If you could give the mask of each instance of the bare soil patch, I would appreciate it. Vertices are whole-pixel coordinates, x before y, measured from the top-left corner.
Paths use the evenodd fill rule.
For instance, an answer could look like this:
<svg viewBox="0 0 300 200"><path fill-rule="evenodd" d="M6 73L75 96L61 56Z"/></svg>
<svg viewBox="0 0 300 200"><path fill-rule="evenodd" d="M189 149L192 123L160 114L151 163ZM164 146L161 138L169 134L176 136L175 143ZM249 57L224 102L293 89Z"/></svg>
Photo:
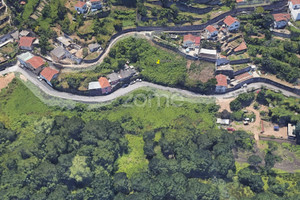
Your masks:
<svg viewBox="0 0 300 200"><path fill-rule="evenodd" d="M221 111L226 110L230 112L231 112L230 106L230 102L234 100L236 98L230 98L228 99L217 99L217 104L221 106L220 107L219 112L223 112Z"/></svg>
<svg viewBox="0 0 300 200"><path fill-rule="evenodd" d="M204 83L213 78L214 78L214 71L215 67L213 64L203 61L190 61L187 65L188 70L189 78L193 80L198 80Z"/></svg>
<svg viewBox="0 0 300 200"><path fill-rule="evenodd" d="M274 130L274 126L277 125L270 122L263 121L264 127L264 133L261 135L274 136L277 138L280 138L287 139L287 126L285 126L279 127L279 130L277 131Z"/></svg>
<svg viewBox="0 0 300 200"><path fill-rule="evenodd" d="M5 76L1 77L0 78L0 92L4 87L5 89L8 85L15 77L14 73L11 73Z"/></svg>

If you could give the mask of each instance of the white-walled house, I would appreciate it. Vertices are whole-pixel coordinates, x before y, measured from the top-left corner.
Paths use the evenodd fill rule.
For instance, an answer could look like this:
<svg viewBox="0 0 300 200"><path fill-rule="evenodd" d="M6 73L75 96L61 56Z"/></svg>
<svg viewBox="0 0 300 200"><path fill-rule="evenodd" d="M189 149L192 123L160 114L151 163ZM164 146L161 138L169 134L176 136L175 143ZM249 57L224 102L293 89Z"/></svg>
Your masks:
<svg viewBox="0 0 300 200"><path fill-rule="evenodd" d="M191 34L186 34L188 35L184 35L183 40L183 47L191 49L198 48L200 47L201 37L199 36L195 36Z"/></svg>
<svg viewBox="0 0 300 200"><path fill-rule="evenodd" d="M300 0L290 0L288 3L292 19L295 21L296 21L300 20Z"/></svg>
<svg viewBox="0 0 300 200"><path fill-rule="evenodd" d="M279 13L277 14L273 14L274 22L274 28L278 29L283 28L286 26L287 26L288 22L289 21L291 17L290 14L286 13Z"/></svg>
<svg viewBox="0 0 300 200"><path fill-rule="evenodd" d="M289 5L289 9L291 10L295 10L300 9L300 0L289 0L288 5Z"/></svg>
<svg viewBox="0 0 300 200"><path fill-rule="evenodd" d="M291 16L294 21L296 21L300 20L300 10L299 9L297 10L291 10Z"/></svg>
<svg viewBox="0 0 300 200"><path fill-rule="evenodd" d="M208 26L207 26L205 30L207 35L208 40L209 39L218 35L218 31L214 26L210 25Z"/></svg>
<svg viewBox="0 0 300 200"><path fill-rule="evenodd" d="M238 30L240 26L240 22L235 18L229 15L230 16L228 16L224 19L224 23L229 31L234 31Z"/></svg>

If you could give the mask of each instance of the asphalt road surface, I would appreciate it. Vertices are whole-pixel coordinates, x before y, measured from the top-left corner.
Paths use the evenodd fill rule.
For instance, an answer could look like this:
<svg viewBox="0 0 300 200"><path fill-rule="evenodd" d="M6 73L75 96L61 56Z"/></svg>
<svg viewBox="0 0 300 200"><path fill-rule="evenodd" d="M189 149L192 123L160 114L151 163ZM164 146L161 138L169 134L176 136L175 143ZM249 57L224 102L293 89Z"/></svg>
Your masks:
<svg viewBox="0 0 300 200"><path fill-rule="evenodd" d="M290 92L281 89L275 86L269 84L263 83L255 83L249 84L247 88L242 88L229 93L217 95L203 95L199 94L189 91L181 89L168 87L148 82L142 81L144 82L138 82L129 86L125 88L121 88L110 94L102 96L87 96L75 95L70 93L62 92L55 90L44 82L37 79L37 76L30 72L19 67L17 62L17 64L5 70L0 72L0 75L5 75L3 74L14 72L18 72L22 74L31 82L39 88L48 95L64 99L72 100L80 102L89 103L100 103L109 102L117 98L125 95L137 89L145 87L153 88L180 94L187 97L192 97L196 98L207 97L224 98L228 98L236 96L241 93L243 93L252 88L257 89L261 88L263 86L273 90L280 90L284 95L289 96L294 96L299 98L300 96Z"/></svg>

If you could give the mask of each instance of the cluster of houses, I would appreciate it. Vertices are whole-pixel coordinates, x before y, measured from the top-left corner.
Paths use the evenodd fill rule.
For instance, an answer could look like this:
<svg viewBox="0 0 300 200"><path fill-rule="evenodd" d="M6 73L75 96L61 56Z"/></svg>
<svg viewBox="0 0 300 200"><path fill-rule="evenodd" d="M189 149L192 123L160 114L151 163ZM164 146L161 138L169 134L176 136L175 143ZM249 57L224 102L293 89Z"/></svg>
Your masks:
<svg viewBox="0 0 300 200"><path fill-rule="evenodd" d="M125 64L124 69L123 69L118 72L114 72L110 74L109 74L105 77L101 77L97 80L99 81L94 81L89 83L88 90L92 90L96 92L101 91L102 94L107 94L111 92L113 88L117 86L119 83L123 82L128 82L133 76L137 74L137 73L133 66L128 66L128 64Z"/></svg>
<svg viewBox="0 0 300 200"><path fill-rule="evenodd" d="M20 62L21 66L29 70L35 74L40 76L40 78L45 80L50 86L52 86L51 81L55 78L56 78L59 72L58 70L49 67L45 67L46 62L45 61L44 59L29 52L25 52L17 56L18 61Z"/></svg>
<svg viewBox="0 0 300 200"><path fill-rule="evenodd" d="M78 13L79 14L87 13L90 9L93 13L94 12L101 9L102 7L102 1L100 0L81 0L77 2L74 6L75 9Z"/></svg>
<svg viewBox="0 0 300 200"><path fill-rule="evenodd" d="M227 16L224 20L223 22L223 26L220 28L216 26L211 25L207 26L201 35L203 36L197 36L190 34L184 35L182 45L185 50L186 53L191 55L191 51L193 52L192 56L196 56L200 58L201 59L209 61L214 62L217 60L217 51L212 49L209 49L201 48L201 39L213 40L222 39L227 35L232 32L237 32L240 26L240 22L235 18L231 16ZM243 48L241 48L241 47L236 50L238 51ZM245 45L241 46L244 47Z"/></svg>
<svg viewBox="0 0 300 200"><path fill-rule="evenodd" d="M214 62L216 66L216 77L217 83L215 92L220 93L224 93L229 85L229 80L237 80L230 85L235 85L252 77L259 76L255 73L251 73L251 71L254 71L255 66L249 66L245 68L245 72L235 77L233 76L234 72L230 64L238 59L239 61L244 60L245 62L250 61L249 56L246 52L247 52L248 48L246 43L243 38L243 34L238 31L240 27L240 23L238 19L229 15L222 22L217 25L210 25L205 28L199 35L188 34L183 36L183 40L182 45L186 54L192 56L196 57L201 60L204 60L210 62ZM278 30L286 27L291 17L290 13L280 13L276 14L273 14L274 21L273 28ZM214 49L210 49L202 48L201 41L204 39L214 41L218 41L221 45L220 53ZM289 2L299 1L299 9L300 7L300 0L293 0Z"/></svg>
<svg viewBox="0 0 300 200"><path fill-rule="evenodd" d="M69 59L69 61L74 63L79 64L82 62L83 58L83 48L79 45L72 41L74 40L67 36L60 36L56 38L56 40L58 45L50 52L51 58L52 56L53 61L58 62L63 62L64 59ZM101 50L101 46L98 43L88 44L88 49L90 53L100 50Z"/></svg>
<svg viewBox="0 0 300 200"><path fill-rule="evenodd" d="M24 30L20 31L22 32L17 31L13 32L10 36L15 39L13 40L18 41L18 43L19 49L25 52L17 56L18 61L20 62L21 66L29 70L35 74L35 75L39 75L40 78L44 80L51 86L53 85L51 83L52 79L56 78L59 72L59 71L50 67L46 67L46 61L42 58L39 56L34 55L30 52L39 44L39 41L37 37L31 32Z"/></svg>

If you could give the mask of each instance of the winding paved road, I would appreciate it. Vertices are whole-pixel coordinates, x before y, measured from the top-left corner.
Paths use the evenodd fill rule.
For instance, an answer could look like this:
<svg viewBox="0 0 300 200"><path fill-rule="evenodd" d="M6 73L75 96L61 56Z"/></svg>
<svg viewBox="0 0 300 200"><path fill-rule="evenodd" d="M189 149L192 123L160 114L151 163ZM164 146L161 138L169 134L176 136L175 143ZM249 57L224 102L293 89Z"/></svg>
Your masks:
<svg viewBox="0 0 300 200"><path fill-rule="evenodd" d="M100 103L109 102L117 98L125 95L137 89L145 87L153 88L157 89L171 92L175 94L180 94L187 97L192 97L197 98L206 97L225 98L229 98L248 91L244 88L242 88L232 92L226 94L214 95L203 95L181 89L168 87L148 82L138 82L125 88L121 88L114 92L108 95L102 96L85 96L75 95L70 93L62 92L55 90L48 85L44 81L40 82L35 75L19 67L17 62L17 64L3 71L0 71L0 75L4 75L8 73L14 72L18 72L22 74L31 82L41 90L48 95L55 97L87 103ZM269 84L263 83L253 83L248 85L248 89L253 88L258 89L264 86L270 89L276 90L280 90L284 95L297 97L300 98L300 96L290 92L284 90Z"/></svg>
<svg viewBox="0 0 300 200"><path fill-rule="evenodd" d="M145 35L150 34L151 34L151 31L144 31L140 32L131 32L123 34L117 37L110 42L108 47L103 51L105 51L103 55L95 62L91 63L75 64L69 65L57 63L58 64L62 66L63 66L63 71L68 71L73 69L77 69L88 68L101 63L108 54L110 50L118 40L120 40L125 37L136 35L141 35L139 36L148 37Z"/></svg>

